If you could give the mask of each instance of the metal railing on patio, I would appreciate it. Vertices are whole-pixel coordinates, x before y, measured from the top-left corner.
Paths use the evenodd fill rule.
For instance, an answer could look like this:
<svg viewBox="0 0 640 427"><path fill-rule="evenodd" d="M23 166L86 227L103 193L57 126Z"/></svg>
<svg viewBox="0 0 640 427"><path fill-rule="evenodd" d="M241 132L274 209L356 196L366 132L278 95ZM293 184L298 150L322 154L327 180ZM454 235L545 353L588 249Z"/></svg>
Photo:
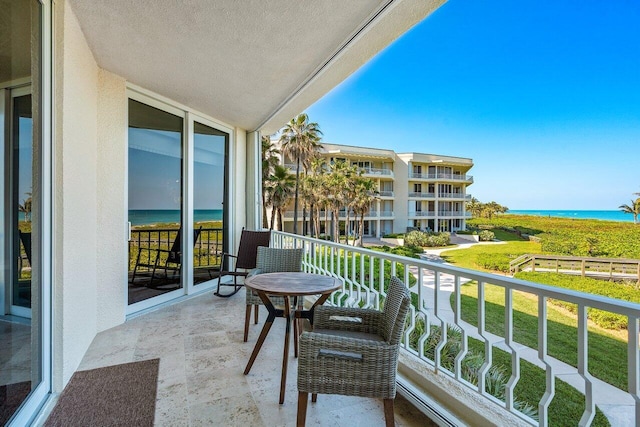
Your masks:
<svg viewBox="0 0 640 427"><path fill-rule="evenodd" d="M358 306L379 309L385 298L389 276L399 276L409 287L412 294L412 305L401 349L415 356L438 375L444 375L503 407L533 425L547 426L550 422L549 408L554 399L563 399L566 384L559 388L561 374L566 379L567 372L558 372L558 360L550 356L550 346L565 345L554 342L556 324L549 316L551 300L574 305L577 319L575 327L576 353L566 361L563 370L572 369L584 396L581 420L550 420L589 426L596 414L597 398L616 396L616 401L626 409L617 415L629 425L640 425L640 354L639 345L640 323L640 304L540 284L361 248L275 231L272 238L274 247L304 247L304 271L341 278L345 286L332 295L328 302L340 306ZM619 346L626 347L622 363L625 386L614 386L594 377L588 366L594 357L610 361L611 354L602 354L590 346L592 335L588 322L588 314L592 308L614 314L626 320L626 337ZM537 420L520 405L518 388L525 362L527 370L536 369L540 371L540 399L535 406ZM536 316L527 318L537 326L537 341L527 347L520 341L523 315L520 305L524 300ZM492 374L497 358L510 364L501 387L495 387ZM469 373L469 358L475 358L478 365L475 377ZM487 315L499 313L497 328ZM502 307L496 311L496 295L501 298Z"/></svg>
<svg viewBox="0 0 640 427"><path fill-rule="evenodd" d="M178 232L177 228L152 229L131 230L131 237L129 241L129 272L134 269L139 252L143 264L150 264L154 261L159 249L166 251L170 250L174 243ZM194 243L194 268L208 268L220 265L220 257L223 251L223 230L220 228L202 228L197 239ZM167 259L166 252L160 254L161 260ZM143 272L149 270L149 267L143 267L138 269Z"/></svg>

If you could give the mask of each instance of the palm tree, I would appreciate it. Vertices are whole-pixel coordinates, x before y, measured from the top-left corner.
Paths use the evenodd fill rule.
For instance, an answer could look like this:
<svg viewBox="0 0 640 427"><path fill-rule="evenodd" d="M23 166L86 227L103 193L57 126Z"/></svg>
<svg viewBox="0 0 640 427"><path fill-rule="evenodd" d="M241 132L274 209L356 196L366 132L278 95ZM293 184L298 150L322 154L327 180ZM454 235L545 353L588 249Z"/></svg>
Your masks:
<svg viewBox="0 0 640 427"><path fill-rule="evenodd" d="M322 134L317 123L309 121L307 114L303 113L292 119L284 128L279 141L282 145L283 153L296 162L295 192L294 199L294 228L293 232L297 235L298 217L299 177L301 164L306 162L311 157L319 150L320 146L319 142Z"/></svg>
<svg viewBox="0 0 640 427"><path fill-rule="evenodd" d="M271 228L274 229L282 230L282 209L288 204L293 192L295 184L295 180L292 174L289 173L288 169L280 165L275 165L273 174L269 178L267 182L266 189L268 203L272 207L271 218ZM279 222L278 227L275 227L276 212L277 213Z"/></svg>
<svg viewBox="0 0 640 427"><path fill-rule="evenodd" d="M27 192L29 193L26 193L29 197L24 200L22 204L18 203L18 211L24 213L25 222L30 222L31 218L32 204L32 199L31 192Z"/></svg>
<svg viewBox="0 0 640 427"><path fill-rule="evenodd" d="M377 191L375 182L371 179L358 176L356 179L356 194L352 204L356 217L359 215L359 219L357 235L359 238L354 240L354 247L359 240L359 246L363 246L364 228L364 218L370 209L371 202L376 198Z"/></svg>
<svg viewBox="0 0 640 427"><path fill-rule="evenodd" d="M466 208L472 215L474 217L479 217L483 208L482 204L477 198L473 197L472 197L470 201L466 202L467 203Z"/></svg>
<svg viewBox="0 0 640 427"><path fill-rule="evenodd" d="M261 141L262 174L262 195L263 201L262 205L263 211L263 228L268 228L267 211L267 191L266 187L270 176L273 174L275 166L279 164L279 152L268 136L262 136Z"/></svg>
<svg viewBox="0 0 640 427"><path fill-rule="evenodd" d="M638 224L638 216L640 216L640 197L634 201L633 199L630 205L623 205L619 206L619 209L623 212L632 214L634 219L634 224ZM634 193L637 194L639 193Z"/></svg>

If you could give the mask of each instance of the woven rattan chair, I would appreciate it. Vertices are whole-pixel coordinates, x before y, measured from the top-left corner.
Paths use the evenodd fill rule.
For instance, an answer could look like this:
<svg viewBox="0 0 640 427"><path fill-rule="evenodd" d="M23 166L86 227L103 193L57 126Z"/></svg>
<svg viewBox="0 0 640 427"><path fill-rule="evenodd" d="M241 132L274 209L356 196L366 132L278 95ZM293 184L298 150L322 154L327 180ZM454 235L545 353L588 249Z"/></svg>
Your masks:
<svg viewBox="0 0 640 427"><path fill-rule="evenodd" d="M243 229L238 249L238 256L227 253L222 253L218 285L215 295L222 297L229 297L238 292L243 285L237 283L237 277L246 277L251 270L256 268L256 259L258 247L268 247L270 243L271 231L252 231ZM228 294L223 294L219 291L221 286L233 286L234 290ZM233 276L233 283L221 283L224 276ZM230 263L230 258L234 258L236 263Z"/></svg>
<svg viewBox="0 0 640 427"><path fill-rule="evenodd" d="M256 269L252 270L248 276L252 276L257 274L279 272L300 272L302 268L303 249L287 249L259 247L257 253ZM263 302L255 291L246 288L246 310L244 334L244 342L247 342L251 312L251 308L254 307L254 323L258 324L258 313L259 307ZM274 305L284 305L284 298L275 296L269 297ZM298 307L302 309L303 297L298 302ZM297 333L298 321L294 325Z"/></svg>
<svg viewBox="0 0 640 427"><path fill-rule="evenodd" d="M387 426L394 426L393 403L396 392L396 375L399 347L410 303L409 291L399 279L392 277L383 311L367 309L318 306L314 313L313 331L302 333L299 344L298 385L299 392L297 426L305 426L308 393L312 393L312 402L316 401L317 394L335 394L366 397L375 397L384 399L384 412Z"/></svg>

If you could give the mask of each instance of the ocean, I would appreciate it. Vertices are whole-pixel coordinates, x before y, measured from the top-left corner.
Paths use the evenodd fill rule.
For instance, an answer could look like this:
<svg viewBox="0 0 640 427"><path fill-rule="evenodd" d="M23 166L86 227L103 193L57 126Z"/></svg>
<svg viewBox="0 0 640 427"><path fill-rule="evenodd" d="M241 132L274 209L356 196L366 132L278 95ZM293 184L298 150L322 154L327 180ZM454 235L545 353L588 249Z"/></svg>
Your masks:
<svg viewBox="0 0 640 427"><path fill-rule="evenodd" d="M158 223L180 223L180 210L128 210L128 216L129 220L133 226L138 225L146 225ZM211 221L220 221L223 217L223 211L221 210L194 210L194 222Z"/></svg>
<svg viewBox="0 0 640 427"><path fill-rule="evenodd" d="M617 210L509 210L506 214L515 214L526 215L543 216L564 218L583 219L591 219L626 222L633 222L633 215Z"/></svg>

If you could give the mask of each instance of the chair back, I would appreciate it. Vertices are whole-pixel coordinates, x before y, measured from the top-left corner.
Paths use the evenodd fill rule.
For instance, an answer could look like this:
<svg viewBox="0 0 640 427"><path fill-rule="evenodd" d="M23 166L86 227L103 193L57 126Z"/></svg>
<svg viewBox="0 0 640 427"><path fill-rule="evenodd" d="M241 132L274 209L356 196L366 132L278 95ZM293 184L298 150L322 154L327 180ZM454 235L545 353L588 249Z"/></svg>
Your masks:
<svg viewBox="0 0 640 427"><path fill-rule="evenodd" d="M170 249L168 257L168 262L177 263L181 263L181 245L182 247L181 237L182 227L177 232L175 239ZM193 244L195 248L195 246L201 232L202 226L198 229L194 230L194 237Z"/></svg>
<svg viewBox="0 0 640 427"><path fill-rule="evenodd" d="M409 290L401 280L396 277L392 277L389 286L383 310L383 318L381 326L381 332L384 338L389 344L394 345L399 344L404 330L405 323L411 300Z"/></svg>
<svg viewBox="0 0 640 427"><path fill-rule="evenodd" d="M285 272L298 272L302 270L303 249L285 249L265 247L258 247L257 252L257 257L256 268L260 270L260 273Z"/></svg>
<svg viewBox="0 0 640 427"><path fill-rule="evenodd" d="M22 244L24 248L26 256L30 266L31 266L32 248L31 232L23 232L19 230L19 237Z"/></svg>
<svg viewBox="0 0 640 427"><path fill-rule="evenodd" d="M242 232L236 262L236 268L247 269L252 269L256 268L256 260L258 247L268 247L270 243L271 233L270 231L252 231L243 229Z"/></svg>

